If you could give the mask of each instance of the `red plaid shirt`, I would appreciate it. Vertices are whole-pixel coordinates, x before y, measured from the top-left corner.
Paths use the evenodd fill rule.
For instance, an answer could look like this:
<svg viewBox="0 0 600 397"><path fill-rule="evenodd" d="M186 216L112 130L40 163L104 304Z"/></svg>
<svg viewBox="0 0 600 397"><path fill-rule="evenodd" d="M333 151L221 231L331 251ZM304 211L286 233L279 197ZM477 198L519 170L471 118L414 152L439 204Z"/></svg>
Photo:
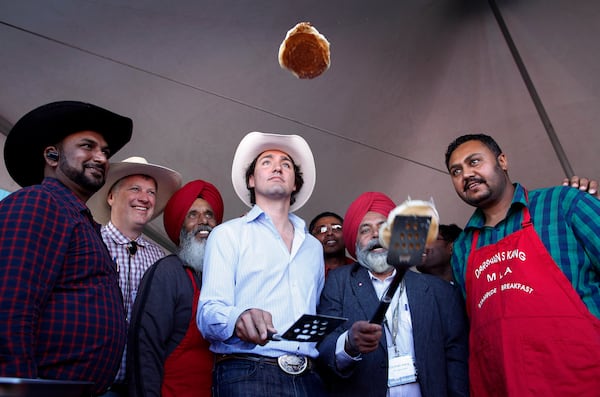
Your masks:
<svg viewBox="0 0 600 397"><path fill-rule="evenodd" d="M19 190L0 202L0 322L2 329L0 333L0 376L91 381L95 383L92 393L99 393L110 385L117 371L126 339L126 325L121 294L119 290L115 266L100 236L100 228L83 202L56 179L46 178L41 184Z"/></svg>

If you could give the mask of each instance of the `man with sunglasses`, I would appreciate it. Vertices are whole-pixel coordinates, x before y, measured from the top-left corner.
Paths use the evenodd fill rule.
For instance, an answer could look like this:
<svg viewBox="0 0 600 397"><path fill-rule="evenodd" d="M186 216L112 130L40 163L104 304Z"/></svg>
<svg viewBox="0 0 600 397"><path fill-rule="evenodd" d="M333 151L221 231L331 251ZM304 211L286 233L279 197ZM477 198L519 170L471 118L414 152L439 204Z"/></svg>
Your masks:
<svg viewBox="0 0 600 397"><path fill-rule="evenodd" d="M309 232L322 243L323 249L325 268L325 277L329 271L347 264L354 263L353 259L346 256L346 250L343 238L343 218L339 215L333 212L326 211L319 214L309 223Z"/></svg>

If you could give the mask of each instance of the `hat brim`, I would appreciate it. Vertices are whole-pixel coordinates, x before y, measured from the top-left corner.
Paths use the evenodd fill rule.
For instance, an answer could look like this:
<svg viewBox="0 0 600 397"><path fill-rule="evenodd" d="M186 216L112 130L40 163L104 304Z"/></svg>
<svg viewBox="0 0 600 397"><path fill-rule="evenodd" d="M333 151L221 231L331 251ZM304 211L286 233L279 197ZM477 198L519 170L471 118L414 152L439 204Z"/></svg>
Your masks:
<svg viewBox="0 0 600 397"><path fill-rule="evenodd" d="M290 212L293 212L301 208L308 200L313 192L316 181L316 169L313 154L307 142L301 136L295 135L284 135L258 132L254 131L247 134L239 144L234 156L232 167L232 180L234 189L239 198L248 206L252 206L250 199L250 193L246 185L245 174L248 167L256 157L265 151L270 150L278 150L287 153L300 168L303 175L304 184L300 190L295 196L296 200L290 207Z"/></svg>
<svg viewBox="0 0 600 397"><path fill-rule="evenodd" d="M182 181L182 177L178 172L163 166L152 164L119 162L117 163L111 163L104 186L88 200L87 205L90 209L96 221L101 224L106 224L110 220L111 208L108 204L107 199L108 195L114 184L123 178L134 175L146 175L151 177L156 181L157 187L157 191L153 215L150 220L154 219L162 213L170 197L181 187Z"/></svg>
<svg viewBox="0 0 600 397"><path fill-rule="evenodd" d="M112 155L117 152L131 139L132 131L132 120L92 104L74 101L58 101L41 106L26 114L13 126L6 139L4 149L4 156L6 168L13 179L22 187L40 183L44 176L44 165L43 150L48 146L54 145L70 134L82 131L94 131L102 135L106 141Z"/></svg>

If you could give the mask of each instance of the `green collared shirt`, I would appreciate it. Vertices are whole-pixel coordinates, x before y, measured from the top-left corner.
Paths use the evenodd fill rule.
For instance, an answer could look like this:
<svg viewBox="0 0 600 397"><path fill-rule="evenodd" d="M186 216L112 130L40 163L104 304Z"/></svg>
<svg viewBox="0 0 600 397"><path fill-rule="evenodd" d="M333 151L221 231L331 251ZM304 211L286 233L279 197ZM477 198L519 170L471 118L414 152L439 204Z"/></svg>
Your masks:
<svg viewBox="0 0 600 397"><path fill-rule="evenodd" d="M481 210L477 209L468 222L464 231L454 243L452 262L455 278L464 293L466 268L474 231L480 230L477 248L496 243L503 238L520 229L523 216L522 208L528 206L534 227L542 242L556 263L570 281L572 285L592 314L600 319L600 201L591 195L570 187L555 187L528 191L529 203L525 196L525 190L520 184L514 183L515 191L511 206L505 218L493 227L485 225L485 216Z"/></svg>

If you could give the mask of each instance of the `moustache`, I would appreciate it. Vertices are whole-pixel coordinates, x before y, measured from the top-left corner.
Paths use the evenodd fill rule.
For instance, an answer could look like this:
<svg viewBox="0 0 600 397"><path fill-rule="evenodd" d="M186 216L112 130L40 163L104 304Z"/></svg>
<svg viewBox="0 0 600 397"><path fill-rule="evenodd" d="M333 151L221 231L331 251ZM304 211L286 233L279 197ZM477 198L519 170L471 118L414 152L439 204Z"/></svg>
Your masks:
<svg viewBox="0 0 600 397"><path fill-rule="evenodd" d="M478 183L482 184L487 182L484 179L476 177L471 177L466 180L465 181L463 185L463 192L467 190L470 183Z"/></svg>
<svg viewBox="0 0 600 397"><path fill-rule="evenodd" d="M105 166L99 164L93 163L85 163L84 166L84 168L93 169L95 169L102 172L103 174L105 171Z"/></svg>
<svg viewBox="0 0 600 397"><path fill-rule="evenodd" d="M371 251L379 248L383 248L380 243L379 240L380 239L371 239L366 245L364 248L365 251Z"/></svg>

